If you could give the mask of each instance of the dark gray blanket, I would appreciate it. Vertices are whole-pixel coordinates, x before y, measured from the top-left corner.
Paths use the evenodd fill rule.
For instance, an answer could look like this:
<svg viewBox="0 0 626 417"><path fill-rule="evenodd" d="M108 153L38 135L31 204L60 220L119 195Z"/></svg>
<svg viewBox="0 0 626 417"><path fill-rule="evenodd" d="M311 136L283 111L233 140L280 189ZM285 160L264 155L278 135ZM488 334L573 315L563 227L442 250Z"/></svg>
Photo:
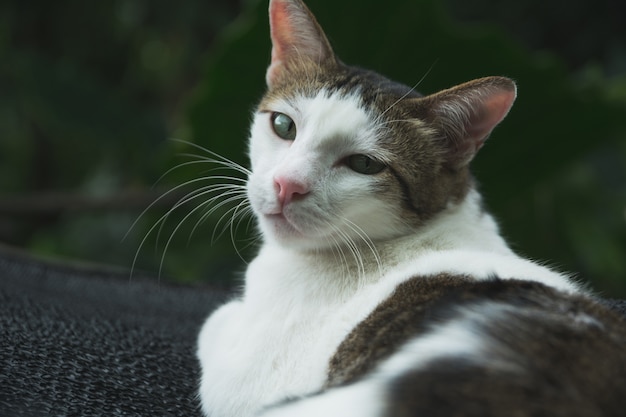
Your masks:
<svg viewBox="0 0 626 417"><path fill-rule="evenodd" d="M187 417L200 416L197 389L199 370L195 355L195 343L200 326L211 310L228 298L228 293L202 288L176 286L151 278L135 276L131 280L129 272L46 262L0 247L0 417L81 416L182 416ZM626 303L622 301L605 301L612 307L626 313Z"/></svg>
<svg viewBox="0 0 626 417"><path fill-rule="evenodd" d="M227 298L227 293L200 288L176 286L158 280L135 276L131 279L128 271L107 270L102 268L73 266L41 261L11 250L0 248L0 417L34 416L200 416L197 392L199 369L195 354L196 337L201 325L212 309Z"/></svg>

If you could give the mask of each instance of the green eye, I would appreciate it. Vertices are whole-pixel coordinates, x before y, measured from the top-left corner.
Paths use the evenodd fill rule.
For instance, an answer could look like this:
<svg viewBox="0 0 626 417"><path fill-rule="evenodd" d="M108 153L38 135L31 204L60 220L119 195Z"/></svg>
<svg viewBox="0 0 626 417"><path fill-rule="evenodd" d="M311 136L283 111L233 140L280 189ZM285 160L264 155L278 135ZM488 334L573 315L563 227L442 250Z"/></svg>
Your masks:
<svg viewBox="0 0 626 417"><path fill-rule="evenodd" d="M296 136L296 126L294 121L288 116L282 113L274 112L271 117L272 127L274 131L280 138L291 141L295 140Z"/></svg>
<svg viewBox="0 0 626 417"><path fill-rule="evenodd" d="M357 154L348 157L346 161L349 168L358 173L366 175L373 175L381 172L385 168L384 164L373 159L365 155L361 154Z"/></svg>

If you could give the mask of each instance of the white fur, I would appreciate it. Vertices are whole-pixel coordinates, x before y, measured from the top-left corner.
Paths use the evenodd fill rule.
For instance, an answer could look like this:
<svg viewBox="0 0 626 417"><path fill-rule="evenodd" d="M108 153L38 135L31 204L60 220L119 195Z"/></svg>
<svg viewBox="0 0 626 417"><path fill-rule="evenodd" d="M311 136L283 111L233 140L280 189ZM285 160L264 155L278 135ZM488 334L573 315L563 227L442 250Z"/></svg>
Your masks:
<svg viewBox="0 0 626 417"><path fill-rule="evenodd" d="M403 282L414 276L427 276L443 272L466 274L482 280L493 276L534 280L568 291L577 290L566 277L515 255L500 236L495 221L481 210L479 194L473 190L459 206L450 206L416 233L395 238L402 226L396 211L371 193L372 176L359 175L338 164L343 157L357 153L385 155L376 150L375 129L355 97L342 98L322 92L318 97L298 100L297 105L278 100L269 110L288 113L297 124L298 136L293 143L273 136L267 112L258 114L252 129L251 156L253 173L249 181L249 196L266 241L247 270L245 290L242 296L217 310L206 322L199 337L198 355L202 368L200 395L204 412L212 417L248 417L286 398L303 396L320 391L326 378L329 360L346 335ZM315 191L310 197L289 205L283 213L289 224L274 222L265 215L278 210L273 178L278 172L308 182ZM426 356L445 345L444 341L456 336L470 340L465 329L452 328L416 344ZM347 398L378 399L376 379L347 389ZM354 246L341 252L323 249L339 238L327 224L332 224L354 238ZM312 398L308 415L329 415L319 412L335 398L330 394ZM375 416L376 408L370 413L357 403L354 412L336 415ZM350 229L340 218L348 217L359 227ZM373 240L361 239L358 234L367 234Z"/></svg>
<svg viewBox="0 0 626 417"><path fill-rule="evenodd" d="M385 402L385 388L382 380L369 379L352 385L332 390L326 393L312 397L260 413L259 417L377 417L383 414Z"/></svg>

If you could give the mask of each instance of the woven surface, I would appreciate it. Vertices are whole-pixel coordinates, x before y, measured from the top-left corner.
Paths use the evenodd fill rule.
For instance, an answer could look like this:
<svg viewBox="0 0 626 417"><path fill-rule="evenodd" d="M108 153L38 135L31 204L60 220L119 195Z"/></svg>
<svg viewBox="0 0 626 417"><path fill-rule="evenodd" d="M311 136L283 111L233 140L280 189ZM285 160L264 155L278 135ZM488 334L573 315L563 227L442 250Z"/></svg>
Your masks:
<svg viewBox="0 0 626 417"><path fill-rule="evenodd" d="M71 266L40 261L16 252L0 248L0 416L187 416L200 416L197 394L199 370L195 355L196 336L201 325L212 309L227 298L226 293L200 288L175 286L147 277L130 277L129 272L90 267Z"/></svg>

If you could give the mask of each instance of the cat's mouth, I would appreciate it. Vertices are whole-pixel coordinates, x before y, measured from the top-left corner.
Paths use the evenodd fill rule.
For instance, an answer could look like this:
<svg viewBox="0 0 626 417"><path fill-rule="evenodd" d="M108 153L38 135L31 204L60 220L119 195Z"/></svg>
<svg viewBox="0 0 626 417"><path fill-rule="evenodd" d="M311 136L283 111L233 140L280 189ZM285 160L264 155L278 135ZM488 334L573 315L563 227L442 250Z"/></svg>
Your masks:
<svg viewBox="0 0 626 417"><path fill-rule="evenodd" d="M274 234L280 237L287 237L302 236L303 232L297 227L297 225L286 216L283 211L279 213L265 214L264 216L266 220L271 226L274 232Z"/></svg>

